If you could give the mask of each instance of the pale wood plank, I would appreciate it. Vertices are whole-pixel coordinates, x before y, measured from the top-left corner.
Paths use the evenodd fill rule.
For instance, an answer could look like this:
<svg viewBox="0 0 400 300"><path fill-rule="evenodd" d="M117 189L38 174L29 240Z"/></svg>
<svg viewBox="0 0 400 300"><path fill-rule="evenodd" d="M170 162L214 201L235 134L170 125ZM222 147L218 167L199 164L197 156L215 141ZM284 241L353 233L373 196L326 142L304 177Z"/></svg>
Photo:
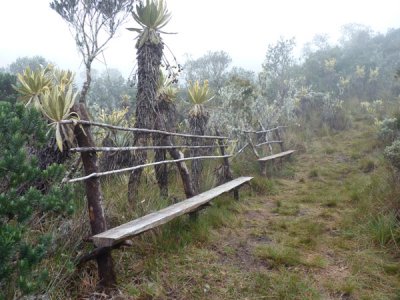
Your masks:
<svg viewBox="0 0 400 300"><path fill-rule="evenodd" d="M136 235L164 224L177 217L195 210L200 206L205 204L214 198L222 194L230 191L251 180L254 177L240 177L205 192L183 201L167 207L159 211L152 213L99 234L93 236L93 241L96 247L110 247L119 242L128 238Z"/></svg>
<svg viewBox="0 0 400 300"><path fill-rule="evenodd" d="M272 160L277 158L286 156L291 154L295 152L295 150L290 150L283 152L279 153L269 156L258 159L260 161L265 161Z"/></svg>

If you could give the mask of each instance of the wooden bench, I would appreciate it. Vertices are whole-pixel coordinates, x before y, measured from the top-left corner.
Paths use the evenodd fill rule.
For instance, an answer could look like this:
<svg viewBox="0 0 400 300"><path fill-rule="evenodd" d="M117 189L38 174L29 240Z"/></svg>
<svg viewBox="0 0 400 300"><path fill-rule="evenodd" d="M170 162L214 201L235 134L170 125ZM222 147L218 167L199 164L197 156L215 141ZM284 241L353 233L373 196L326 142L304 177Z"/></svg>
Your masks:
<svg viewBox="0 0 400 300"><path fill-rule="evenodd" d="M235 179L190 198L155 212L149 214L132 221L119 226L96 235L92 237L94 245L97 247L111 247L129 238L164 224L181 215L198 210L201 206L205 205L213 199L222 194L232 190L236 191L235 199L238 196L237 191L238 187L251 180L254 177L240 177Z"/></svg>
<svg viewBox="0 0 400 300"><path fill-rule="evenodd" d="M290 150L282 152L272 155L257 159L259 160L257 161L266 161L273 160L277 158L279 158L290 155L296 151L294 150Z"/></svg>
<svg viewBox="0 0 400 300"><path fill-rule="evenodd" d="M261 158L258 159L261 165L261 172L263 176L266 176L266 162L269 161L274 160L278 158L282 158L286 156L290 156L291 154L295 152L295 150L290 150L282 152L272 155Z"/></svg>

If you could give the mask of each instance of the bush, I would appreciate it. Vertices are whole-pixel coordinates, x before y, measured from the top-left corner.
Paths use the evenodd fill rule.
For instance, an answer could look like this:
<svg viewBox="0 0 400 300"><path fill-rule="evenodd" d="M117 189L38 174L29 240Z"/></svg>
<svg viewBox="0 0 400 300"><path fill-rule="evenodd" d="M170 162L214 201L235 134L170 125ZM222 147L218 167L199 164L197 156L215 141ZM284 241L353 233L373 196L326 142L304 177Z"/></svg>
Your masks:
<svg viewBox="0 0 400 300"><path fill-rule="evenodd" d="M321 115L322 121L329 126L329 128L336 130L344 130L350 127L350 120L343 106L343 101L338 99L333 98L328 94L324 99Z"/></svg>
<svg viewBox="0 0 400 300"><path fill-rule="evenodd" d="M397 139L400 135L400 117L399 119L395 118L387 118L380 122L379 124L378 139L386 143L388 143L392 142Z"/></svg>
<svg viewBox="0 0 400 300"><path fill-rule="evenodd" d="M16 83L16 81L17 77L15 75L7 73L0 72L0 99L11 103L15 103L17 98L17 94L15 90L13 89L12 85Z"/></svg>
<svg viewBox="0 0 400 300"><path fill-rule="evenodd" d="M400 138L392 143L392 145L386 147L384 151L384 155L385 157L397 171L400 171Z"/></svg>
<svg viewBox="0 0 400 300"><path fill-rule="evenodd" d="M58 214L73 210L70 200L72 194L69 189L60 187L60 183L64 172L63 167L59 165L53 165L41 170L38 165L38 160L33 153L47 141L46 133L48 129L46 123L42 120L39 112L33 109L27 109L20 105L15 105L5 102L0 102L0 164L0 284L0 299L16 297L36 291L45 280L46 271L37 266L45 256L50 242L50 238L34 227L36 217L40 215L41 227L46 220Z"/></svg>

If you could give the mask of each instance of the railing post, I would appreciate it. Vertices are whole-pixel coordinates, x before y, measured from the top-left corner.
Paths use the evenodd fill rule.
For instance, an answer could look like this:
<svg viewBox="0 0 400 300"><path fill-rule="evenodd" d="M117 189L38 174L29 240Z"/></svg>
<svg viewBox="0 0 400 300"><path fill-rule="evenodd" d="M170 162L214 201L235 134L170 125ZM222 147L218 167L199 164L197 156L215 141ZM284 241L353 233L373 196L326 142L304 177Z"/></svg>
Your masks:
<svg viewBox="0 0 400 300"><path fill-rule="evenodd" d="M95 235L104 231L107 230L106 221L102 204L103 201L99 177L95 177L85 180L85 186L91 230L92 234ZM110 251L107 251L96 257L97 265L98 263L99 285L109 288L116 286L116 278L113 265L112 257ZM79 147L94 147L95 145L91 133L89 125L83 125L81 126L75 126L75 134ZM82 161L86 175L99 172L98 171L97 157L96 152L82 152L81 155ZM90 120L85 106L82 102L79 106L75 105L75 109L82 120Z"/></svg>
<svg viewBox="0 0 400 300"><path fill-rule="evenodd" d="M283 144L283 141L280 134L280 128L278 127L275 131L275 135L277 139L278 140L282 142L279 143L281 150L281 152L284 152L285 150L285 148Z"/></svg>
<svg viewBox="0 0 400 300"><path fill-rule="evenodd" d="M223 160L224 179L225 183L226 182L234 179L233 178L232 172L230 166L229 159L228 157L224 157ZM218 140L217 143L219 144L220 148L220 152L222 156L226 156L225 155L225 149L221 140ZM235 189L233 190L234 198L237 202L239 199L239 193L238 189ZM217 129L216 130L216 135L219 136L219 133Z"/></svg>

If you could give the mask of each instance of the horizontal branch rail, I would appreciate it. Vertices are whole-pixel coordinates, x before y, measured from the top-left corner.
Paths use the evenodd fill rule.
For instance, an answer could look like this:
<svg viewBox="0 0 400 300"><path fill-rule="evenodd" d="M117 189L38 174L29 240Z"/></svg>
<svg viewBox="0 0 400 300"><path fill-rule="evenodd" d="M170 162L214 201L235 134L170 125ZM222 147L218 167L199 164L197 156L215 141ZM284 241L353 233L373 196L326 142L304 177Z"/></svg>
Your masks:
<svg viewBox="0 0 400 300"><path fill-rule="evenodd" d="M195 157L181 158L179 159L162 161L139 165L132 167L115 170L96 173L93 173L86 176L82 177L75 178L68 181L70 183L87 180L88 179L96 177L100 177L108 175L126 172L131 171L142 168L152 166L169 163L175 163L185 161L200 159L208 159L227 158L233 156L231 155L225 155L223 156L201 156Z"/></svg>
<svg viewBox="0 0 400 300"><path fill-rule="evenodd" d="M180 133L176 133L159 130L148 129L142 128L134 128L118 126L102 123L89 121L79 120L61 120L61 121L57 123L64 124L79 124L97 126L99 127L112 129L117 130L132 132L138 132L152 134L159 134L171 136L175 136L191 138L216 139L229 139L229 137L221 136L194 135L190 134Z"/></svg>
<svg viewBox="0 0 400 300"><path fill-rule="evenodd" d="M274 141L268 141L254 145L257 147L268 144L279 143L283 143L283 141L276 140Z"/></svg>
<svg viewBox="0 0 400 300"><path fill-rule="evenodd" d="M277 126L277 127L269 129L259 131L243 130L242 131L242 132L249 133L253 133L258 134L270 132L277 130L281 128L286 128L290 126Z"/></svg>
<svg viewBox="0 0 400 300"><path fill-rule="evenodd" d="M175 145L173 146L139 146L117 147L83 147L71 148L70 151L73 152L119 152L124 151L145 150L168 149L181 149L186 148L190 149L203 148L216 148L221 146L219 145L201 145L197 146L185 145ZM229 145L224 144L223 147L228 147Z"/></svg>
<svg viewBox="0 0 400 300"><path fill-rule="evenodd" d="M248 143L245 144L245 145L234 154L234 156L236 156L241 153L241 152L245 150L245 148L246 148L251 145Z"/></svg>

